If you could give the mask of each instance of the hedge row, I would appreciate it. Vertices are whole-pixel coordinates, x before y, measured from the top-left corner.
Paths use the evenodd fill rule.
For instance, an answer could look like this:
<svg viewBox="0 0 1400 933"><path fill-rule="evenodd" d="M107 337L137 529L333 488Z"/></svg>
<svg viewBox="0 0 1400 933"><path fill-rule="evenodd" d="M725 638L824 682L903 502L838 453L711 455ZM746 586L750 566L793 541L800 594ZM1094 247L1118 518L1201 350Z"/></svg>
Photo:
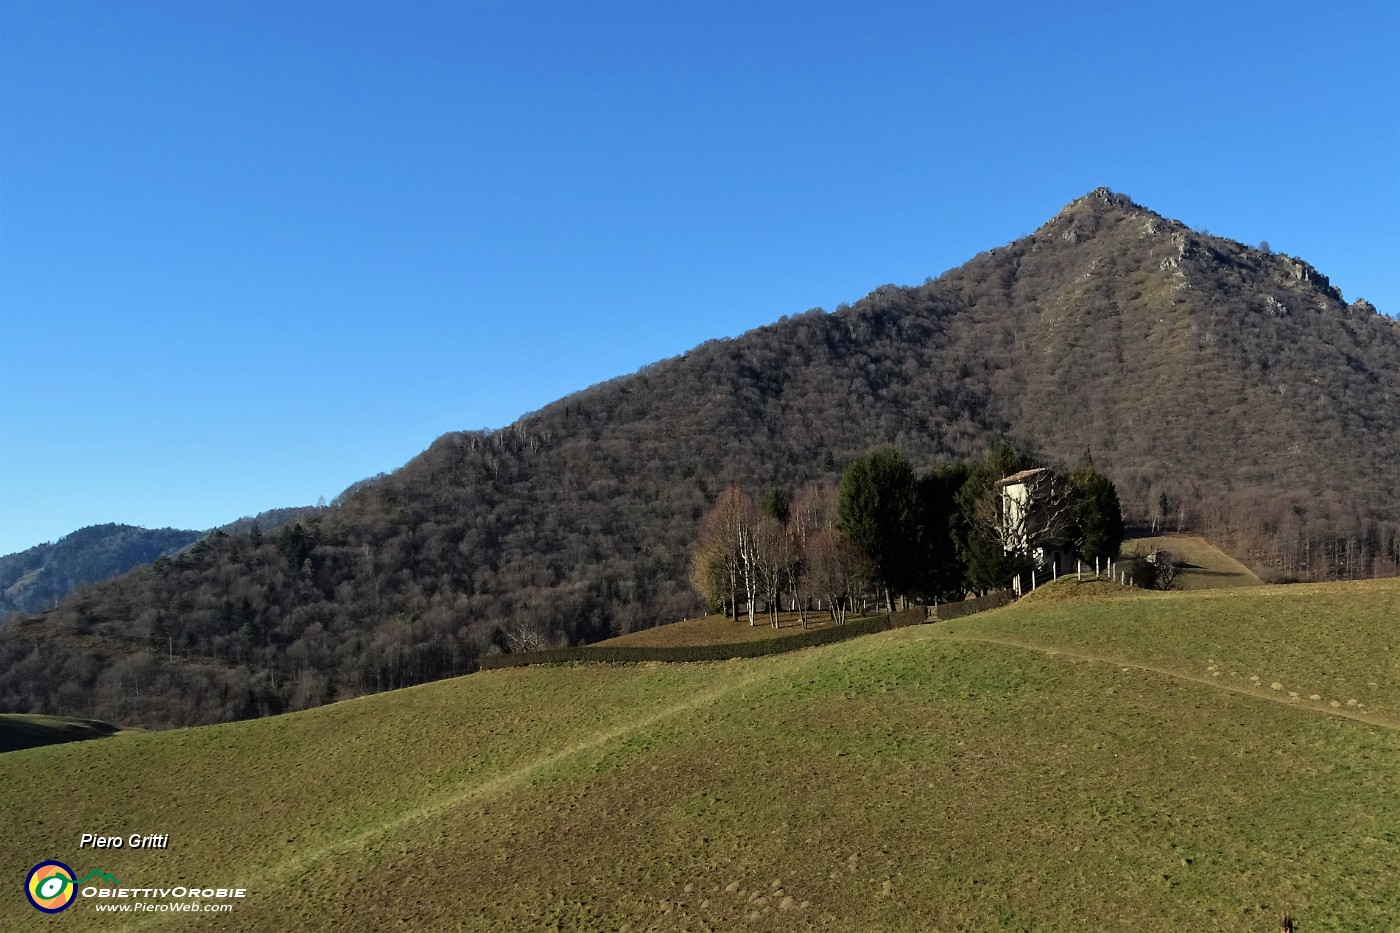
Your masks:
<svg viewBox="0 0 1400 933"><path fill-rule="evenodd" d="M889 616L891 629L918 624L923 624L930 619L927 607L921 606L912 606L905 609L896 611Z"/></svg>
<svg viewBox="0 0 1400 933"><path fill-rule="evenodd" d="M934 607L932 618L941 621L951 620L1007 605L1014 601L1014 593L1008 589L993 592L977 598L941 604Z"/></svg>
<svg viewBox="0 0 1400 933"><path fill-rule="evenodd" d="M893 622L890 615L878 615L840 625L793 635L741 643L679 647L609 647L587 646L487 656L479 658L479 669L485 670L543 664L560 664L576 662L614 663L714 661L764 656L838 642L912 623L904 620ZM911 609L895 615L906 616L915 611Z"/></svg>

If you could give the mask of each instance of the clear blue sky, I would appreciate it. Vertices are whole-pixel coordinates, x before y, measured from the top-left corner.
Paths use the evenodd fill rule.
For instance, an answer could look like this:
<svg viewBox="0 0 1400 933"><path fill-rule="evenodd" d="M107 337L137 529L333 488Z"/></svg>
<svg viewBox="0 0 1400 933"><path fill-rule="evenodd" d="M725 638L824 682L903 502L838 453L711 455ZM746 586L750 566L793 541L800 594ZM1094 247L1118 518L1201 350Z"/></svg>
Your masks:
<svg viewBox="0 0 1400 933"><path fill-rule="evenodd" d="M1345 292L1395 314L1400 298L1400 3L1374 2L979 4L741 2L228 2L5 0L0 7L0 554L103 521L200 529L275 506L312 503L363 477L398 467L447 430L502 426L566 393L785 315L854 300L882 283L916 283L1034 229L1067 202L1102 184L1194 227L1305 257Z"/></svg>

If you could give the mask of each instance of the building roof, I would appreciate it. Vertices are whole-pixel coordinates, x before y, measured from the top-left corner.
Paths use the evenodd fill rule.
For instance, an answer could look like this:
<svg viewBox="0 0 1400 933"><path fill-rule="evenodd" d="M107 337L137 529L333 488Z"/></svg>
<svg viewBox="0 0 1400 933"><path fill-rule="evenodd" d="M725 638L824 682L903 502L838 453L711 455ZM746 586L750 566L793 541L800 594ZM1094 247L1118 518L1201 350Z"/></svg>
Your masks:
<svg viewBox="0 0 1400 933"><path fill-rule="evenodd" d="M1033 481L1041 475L1049 472L1048 468L1041 467L1025 470L999 480L996 484L999 487L1003 487L1018 484L1028 484Z"/></svg>

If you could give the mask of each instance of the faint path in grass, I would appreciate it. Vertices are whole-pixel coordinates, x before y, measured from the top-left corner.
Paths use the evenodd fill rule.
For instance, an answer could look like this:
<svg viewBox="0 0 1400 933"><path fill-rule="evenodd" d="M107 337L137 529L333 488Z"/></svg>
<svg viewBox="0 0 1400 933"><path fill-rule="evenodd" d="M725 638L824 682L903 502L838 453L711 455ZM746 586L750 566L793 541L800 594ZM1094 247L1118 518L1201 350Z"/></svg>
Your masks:
<svg viewBox="0 0 1400 933"><path fill-rule="evenodd" d="M935 638L941 641L978 643L1026 650L1052 657L1063 657L1086 662L1093 662L1154 673L1174 679L1186 681L1304 711L1345 718L1395 731L1400 731L1400 722L1370 712L1320 706L1316 701L1296 699L1260 688L1251 689L1214 678L1204 677L1173 669L1148 665L1129 659L1095 655L1069 650L1056 646L1023 642L1010 639L985 636L940 633Z"/></svg>
<svg viewBox="0 0 1400 933"><path fill-rule="evenodd" d="M650 714L594 733L567 747L495 776L447 791L414 808L268 867L254 871L240 878L235 885L264 896L279 886L311 870L318 863L328 858L363 848L374 841L414 824L434 819L463 804L499 796L529 783L534 777L571 758L603 747L675 718L710 705L730 693L771 680L790 666L777 659L778 663L748 664L749 669L741 675L725 679L721 685L703 689L684 700L661 708ZM179 925L189 919L167 913L146 915L127 928Z"/></svg>

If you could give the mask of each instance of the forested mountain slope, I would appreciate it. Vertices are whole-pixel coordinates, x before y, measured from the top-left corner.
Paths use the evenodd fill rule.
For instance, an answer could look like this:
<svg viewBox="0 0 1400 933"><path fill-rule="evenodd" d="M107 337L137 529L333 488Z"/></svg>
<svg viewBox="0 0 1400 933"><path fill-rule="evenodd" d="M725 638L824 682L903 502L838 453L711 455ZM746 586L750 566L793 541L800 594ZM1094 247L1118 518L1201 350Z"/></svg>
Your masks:
<svg viewBox="0 0 1400 933"><path fill-rule="evenodd" d="M1365 519L1400 520L1400 323L1379 315L1365 300L1348 305L1326 277L1302 261L1198 233L1102 190L1072 203L1031 237L982 256L942 277L968 307L967 326L983 325L982 340L1010 342L997 400L1003 418L1062 458L1089 444L1129 500L1150 511L1164 490L1199 524L1212 516L1270 527L1283 561L1304 533L1364 535Z"/></svg>
<svg viewBox="0 0 1400 933"><path fill-rule="evenodd" d="M151 529L121 524L106 524L84 527L58 540L0 557L0 624L12 613L38 611L52 606L79 586L113 577L167 553L175 551L197 540L203 532L171 529Z"/></svg>
<svg viewBox="0 0 1400 933"><path fill-rule="evenodd" d="M1069 465L1090 448L1098 468L1116 480L1128 511L1146 517L1166 499L1171 518L1233 534L1291 573L1362 574L1394 565L1400 533L1400 325L1361 302L1348 305L1322 275L1302 262L1195 232L1102 189L1073 202L1034 234L915 288L882 287L851 307L801 314L572 395L500 431L448 434L400 470L356 488L317 520L267 535L214 535L174 560L104 584L45 615L0 629L0 709L85 715L133 725L186 724L275 712L461 672L506 628L530 625L576 642L675 619L699 609L685 566L699 516L727 482L792 487L831 473L873 446L896 444L921 468L938 458L980 456L999 435L1010 435Z"/></svg>
<svg viewBox="0 0 1400 933"><path fill-rule="evenodd" d="M80 586L107 580L163 556L172 556L210 532L174 529L152 529L131 525L110 523L85 527L52 542L0 557L0 623L13 614L50 609ZM225 533L248 532L255 525L264 531L317 516L323 507L311 506L273 509L220 526Z"/></svg>

